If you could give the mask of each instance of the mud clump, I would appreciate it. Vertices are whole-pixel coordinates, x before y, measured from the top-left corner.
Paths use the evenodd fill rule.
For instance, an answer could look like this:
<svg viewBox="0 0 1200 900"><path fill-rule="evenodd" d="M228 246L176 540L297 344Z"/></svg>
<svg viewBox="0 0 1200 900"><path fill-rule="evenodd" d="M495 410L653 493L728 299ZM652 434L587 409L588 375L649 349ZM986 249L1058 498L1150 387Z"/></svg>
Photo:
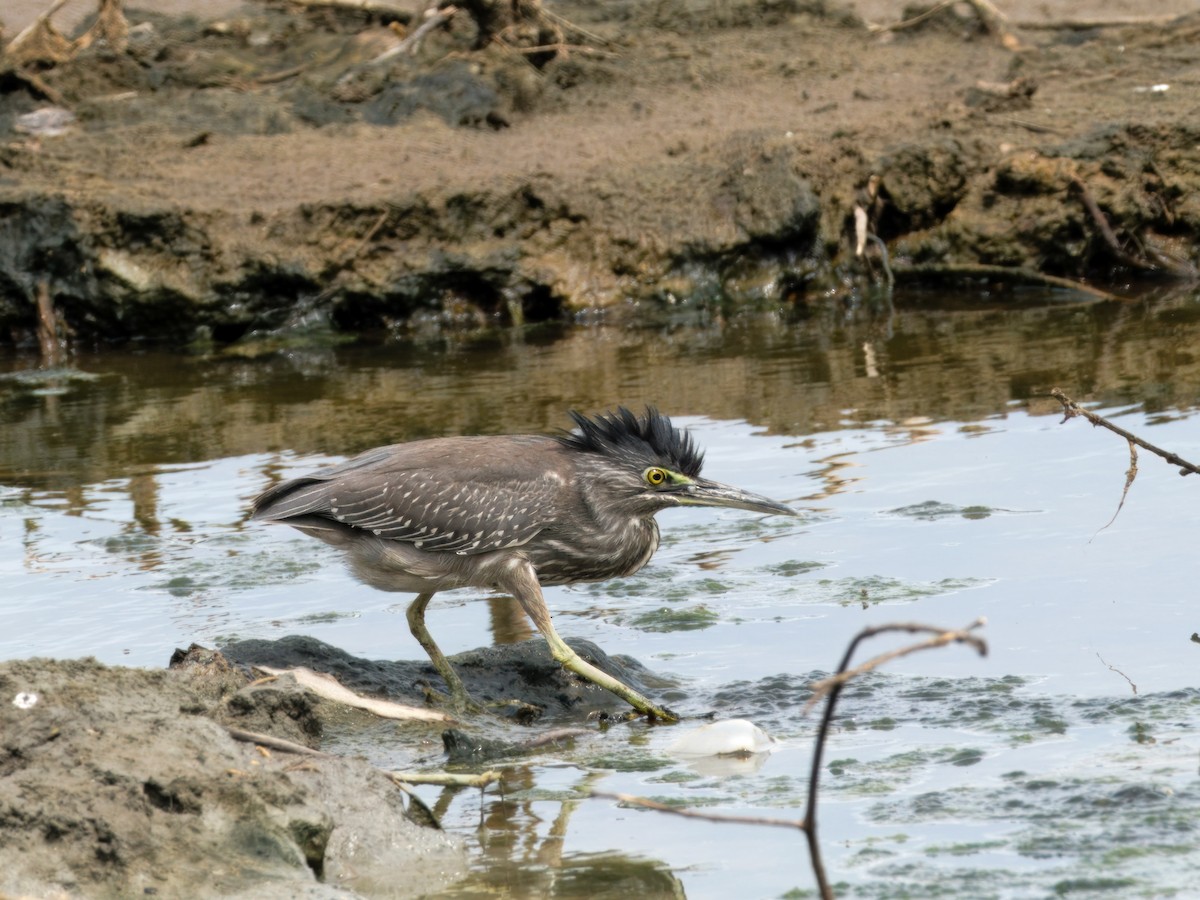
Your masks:
<svg viewBox="0 0 1200 900"><path fill-rule="evenodd" d="M306 760L234 740L213 718L217 696L233 697L245 680L227 673L109 668L90 660L65 661L33 660L0 663L0 894L11 896L115 898L145 895L260 898L411 897L446 886L465 874L466 856L461 840L410 820L401 794L384 774L360 760L323 756Z"/></svg>
<svg viewBox="0 0 1200 900"><path fill-rule="evenodd" d="M0 663L0 896L128 897L154 893L163 896L285 898L404 898L432 894L466 876L467 862L463 841L442 831L431 813L357 753L472 766L536 752L549 741L596 733L600 714L626 711L616 697L564 670L541 640L465 652L450 658L471 694L491 712L407 723L376 718L300 686L291 673L252 681L253 667L304 668L328 674L361 695L425 707L431 690L445 691L429 663L365 661L311 638L294 636L277 641L248 640L229 645L223 653L196 647L176 652L167 671L108 667L90 659L63 661L38 659ZM572 641L576 651L637 689L663 691L666 686L633 660L609 657L587 641ZM324 743L355 754L351 759L321 751Z"/></svg>
<svg viewBox="0 0 1200 900"><path fill-rule="evenodd" d="M1196 277L1200 156L1185 93L1189 55L1162 51L1194 34L1195 26L1047 30L1024 36L1016 52L959 19L905 31L872 33L860 20L828 3L687 0L669 4L497 4L481 0L418 22L408 12L253 4L220 19L174 18L137 10L72 43L63 37L37 66L0 51L0 332L15 342L32 341L37 292L45 292L76 340L236 341L273 332L318 328L347 332L458 329L568 317L583 310L680 301L720 306L807 304L870 279L852 223L869 184L870 227L885 243L897 274L997 267L1119 284L1134 277Z"/></svg>

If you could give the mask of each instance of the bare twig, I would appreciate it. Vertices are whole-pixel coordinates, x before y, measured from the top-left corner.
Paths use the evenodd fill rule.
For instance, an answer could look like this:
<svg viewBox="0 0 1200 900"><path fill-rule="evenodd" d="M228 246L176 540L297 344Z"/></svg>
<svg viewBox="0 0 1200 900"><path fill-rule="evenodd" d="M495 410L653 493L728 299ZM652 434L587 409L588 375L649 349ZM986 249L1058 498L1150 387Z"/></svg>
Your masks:
<svg viewBox="0 0 1200 900"><path fill-rule="evenodd" d="M1200 468L1172 452L1164 450L1121 428L1102 416L1081 407L1056 386L1048 393L1062 404L1064 411L1064 422L1072 417L1082 416L1094 426L1101 426L1124 438L1128 441L1160 457L1170 464L1179 467L1181 475L1200 474Z"/></svg>
<svg viewBox="0 0 1200 900"><path fill-rule="evenodd" d="M58 315L51 296L48 282L44 279L38 281L36 288L37 331L43 366L55 368L63 364L63 346L60 332Z"/></svg>
<svg viewBox="0 0 1200 900"><path fill-rule="evenodd" d="M1077 176L1072 176L1070 184L1079 195L1080 199L1104 241L1118 262L1138 270L1159 272L1164 270L1183 279L1195 279L1197 275L1196 269L1186 262L1174 260L1165 254L1155 253L1155 261L1129 253L1121 244L1103 212L1083 181Z"/></svg>
<svg viewBox="0 0 1200 900"><path fill-rule="evenodd" d="M451 787L484 787L501 779L501 773L494 770L489 770L482 773L472 775L468 774L442 772L424 773L393 771L384 773L393 781L404 784L430 784Z"/></svg>
<svg viewBox="0 0 1200 900"><path fill-rule="evenodd" d="M415 53L420 43L429 33L447 22L458 12L458 8L452 5L434 12L411 33L398 44L369 61L368 65L379 65L397 56L407 53Z"/></svg>
<svg viewBox="0 0 1200 900"><path fill-rule="evenodd" d="M901 623L864 628L851 642L846 651L836 674L825 682L830 683L826 693L827 698L810 766L809 789L805 814L805 836L808 844L811 862L823 900L832 900L833 894L826 875L820 852L816 823L817 797L824 750L838 698L846 682L853 674L843 676L847 671L851 660L861 642L879 634L897 631L913 633L933 633L933 637L924 642L883 656L894 658L919 650L942 646L952 642L968 642L983 656L988 651L983 640L967 633L984 624L984 619L978 619L964 629L949 631L915 623ZM878 665L883 659L878 657L868 663ZM860 666L856 671L869 670Z"/></svg>
<svg viewBox="0 0 1200 900"><path fill-rule="evenodd" d="M223 726L228 734L236 740L251 743L283 752L309 756L330 758L331 754L318 750L284 739L265 734L245 730L229 726Z"/></svg>
<svg viewBox="0 0 1200 900"><path fill-rule="evenodd" d="M1008 116L1010 117L1003 117L1004 121L1027 130L1036 134L1060 134L1064 133L1061 129L1024 119Z"/></svg>
<svg viewBox="0 0 1200 900"><path fill-rule="evenodd" d="M1180 17L1175 15L1162 15L1156 16L1132 17L1105 19L1041 20L1023 20L1017 23L1018 27L1024 30L1058 30L1087 31L1101 29L1133 27L1160 27L1172 24Z"/></svg>
<svg viewBox="0 0 1200 900"><path fill-rule="evenodd" d="M435 722L453 721L448 714L438 711L360 695L347 688L330 675L313 671L305 667L294 667L290 669L281 669L260 665L255 668L274 676L290 674L299 685L324 698L343 705L364 710L382 718Z"/></svg>
<svg viewBox="0 0 1200 900"><path fill-rule="evenodd" d="M970 6L985 30L1009 50L1020 50L1019 41L1009 28L1006 17L1001 13L987 0L963 0ZM891 32L912 28L954 6L959 0L943 0L923 12L908 19L887 25L868 24L868 28L872 33Z"/></svg>
<svg viewBox="0 0 1200 900"><path fill-rule="evenodd" d="M1038 284L1048 287L1075 290L1103 300L1121 300L1118 296L1086 284L1025 268L994 265L945 263L941 264L921 264L896 268L896 276L907 276L911 281L914 277L929 276L945 278L978 277L1020 284Z"/></svg>
<svg viewBox="0 0 1200 900"><path fill-rule="evenodd" d="M411 14L411 9L405 4L401 2L381 2L381 0L290 0L297 5L317 9L344 9L379 14L406 16Z"/></svg>
<svg viewBox="0 0 1200 900"><path fill-rule="evenodd" d="M1014 51L1021 49L1019 40L1009 27L1007 17L1002 13L988 0L966 0L983 24L985 29L1003 45L1006 49Z"/></svg>
<svg viewBox="0 0 1200 900"><path fill-rule="evenodd" d="M1128 682L1132 689L1133 694L1137 696L1138 690L1136 685L1124 672L1110 664L1097 652L1096 654L1101 663L1106 666L1109 670L1114 672L1122 676Z"/></svg>
<svg viewBox="0 0 1200 900"><path fill-rule="evenodd" d="M566 30L570 30L595 43L611 46L617 46L616 42L610 40L602 36L581 27L562 16L542 6L539 11L541 15L551 22L561 26Z"/></svg>
<svg viewBox="0 0 1200 900"><path fill-rule="evenodd" d="M73 43L54 28L50 19L68 0L55 0L50 7L13 38L4 49L7 60L18 66L26 63L59 62L69 59L73 52Z"/></svg>
<svg viewBox="0 0 1200 900"><path fill-rule="evenodd" d="M518 54L530 54L552 52L558 53L577 52L587 55L609 57L615 57L617 53L583 45L564 43L557 43L532 46L521 46L507 45L507 49Z"/></svg>
<svg viewBox="0 0 1200 900"><path fill-rule="evenodd" d="M1130 488L1136 478L1138 473L1137 452L1136 445L1131 441L1128 442L1130 454L1130 466L1126 473L1126 479L1120 500L1117 508L1110 520L1095 533L1097 534L1106 529L1113 524L1122 509Z"/></svg>
<svg viewBox="0 0 1200 900"><path fill-rule="evenodd" d="M599 791L590 791L588 796L599 799L609 799L628 805L684 817L715 822L778 827L805 830L807 825L803 819L785 819L766 817L731 815L679 808L646 798L624 793L611 793Z"/></svg>
<svg viewBox="0 0 1200 900"><path fill-rule="evenodd" d="M987 653L986 642L970 633L984 624L984 619L979 619L963 629L947 630L915 623L899 623L866 628L858 633L847 648L836 675L814 686L818 697L824 697L826 702L810 765L808 796L804 819L782 819L766 817L726 815L678 808L642 797L594 791L589 793L591 797L615 800L625 804L684 817L715 822L783 827L803 831L808 846L810 861L822 900L833 900L834 895L825 870L817 837L816 818L818 790L824 750L840 691L849 680L890 660L922 650L943 646L952 643L967 643L983 655ZM854 669L849 669L850 661L862 641L877 635L896 631L931 634L927 640L877 657Z"/></svg>
<svg viewBox="0 0 1200 900"><path fill-rule="evenodd" d="M806 703L803 713L807 714L814 706L836 686L840 686L893 660L921 651L931 649L953 643L967 643L983 655L987 655L986 643L980 638L969 633L986 625L985 618L978 618L964 629L950 631L916 623L896 623L865 629L857 636L856 641L883 633L898 631L933 634L925 641L905 646L879 655L849 670L841 670L836 674L811 685L813 694Z"/></svg>
<svg viewBox="0 0 1200 900"><path fill-rule="evenodd" d="M898 31L913 27L923 22L954 5L957 0L941 0L943 1L910 18L886 25L868 24L868 29L874 33Z"/></svg>

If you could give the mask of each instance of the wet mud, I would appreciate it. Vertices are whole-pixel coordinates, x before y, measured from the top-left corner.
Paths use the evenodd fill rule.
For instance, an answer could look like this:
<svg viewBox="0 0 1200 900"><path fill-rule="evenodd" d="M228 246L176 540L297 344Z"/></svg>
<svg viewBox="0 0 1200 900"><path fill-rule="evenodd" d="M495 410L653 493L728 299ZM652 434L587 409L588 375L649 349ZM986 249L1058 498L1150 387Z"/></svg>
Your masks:
<svg viewBox="0 0 1200 900"><path fill-rule="evenodd" d="M355 333L554 319L641 302L807 306L884 280L880 246L854 231L858 206L902 283L1040 273L1117 287L1148 278L1193 279L1200 228L1200 153L1183 82L1196 63L1195 16L1153 25L1029 30L1011 50L957 6L903 31L871 31L857 14L829 2L636 3L519 5L515 21L488 19L504 5L472 4L405 47L422 25L406 12L255 3L207 20L128 10L126 26L52 62L0 54L0 335L31 342L39 290L76 340L234 341L271 331L318 326Z"/></svg>
<svg viewBox="0 0 1200 900"><path fill-rule="evenodd" d="M86 659L71 661L30 660L0 663L0 895L7 897L254 897L259 898L414 897L457 881L467 870L463 841L432 826L381 771L358 759L297 755L234 739L225 726L314 743L322 729L319 699L293 687L254 688L217 655L193 656L173 670L114 669Z"/></svg>

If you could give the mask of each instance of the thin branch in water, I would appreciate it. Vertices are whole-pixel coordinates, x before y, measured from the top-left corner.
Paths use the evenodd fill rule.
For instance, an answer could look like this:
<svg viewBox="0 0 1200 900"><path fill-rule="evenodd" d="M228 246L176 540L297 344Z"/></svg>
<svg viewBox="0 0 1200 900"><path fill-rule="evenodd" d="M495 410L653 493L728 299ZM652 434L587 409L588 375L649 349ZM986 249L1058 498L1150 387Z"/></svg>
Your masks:
<svg viewBox="0 0 1200 900"><path fill-rule="evenodd" d="M840 686L893 660L913 653L954 643L967 643L983 656L987 654L986 642L970 632L986 625L986 619L980 617L963 629L950 631L916 623L896 623L865 629L859 637L872 637L885 632L904 631L911 633L932 633L931 637L925 641L905 646L877 656L849 670L840 670L837 674L812 684L813 694L805 705L803 715L807 713L836 686Z"/></svg>
<svg viewBox="0 0 1200 900"><path fill-rule="evenodd" d="M1127 681L1131 687L1134 695L1138 695L1138 690L1136 685L1124 672L1110 664L1097 652L1096 654L1101 663L1106 666L1109 670L1121 675Z"/></svg>
<svg viewBox="0 0 1200 900"><path fill-rule="evenodd" d="M837 672L832 678L824 680L830 686L823 692L827 698L810 765L809 788L805 814L805 835L809 850L810 860L823 900L833 900L834 895L825 871L818 838L816 815L820 775L825 747L839 696L848 679L886 661L920 650L943 646L951 642L968 642L982 655L986 655L987 647L983 640L967 633L985 624L985 619L979 618L964 629L949 631L917 623L896 623L865 628L858 633L847 648ZM912 633L932 633L932 637L925 641L876 658L847 674L851 660L861 642L877 635L897 631Z"/></svg>
<svg viewBox="0 0 1200 900"><path fill-rule="evenodd" d="M1127 470L1125 483L1118 506L1111 519L1094 534L1092 540L1101 532L1113 524L1122 509L1130 488L1138 473L1137 448L1133 441L1128 442L1130 454L1130 466Z"/></svg>
<svg viewBox="0 0 1200 900"><path fill-rule="evenodd" d="M1181 475L1200 474L1200 467L1180 457L1175 453L1161 449L1115 424L1107 419L1080 406L1060 389L1056 387L1048 393L1063 405L1064 415L1063 422L1078 416L1085 418L1094 426L1103 427L1124 438L1131 443L1160 457L1170 464L1179 467Z"/></svg>
<svg viewBox="0 0 1200 900"><path fill-rule="evenodd" d="M588 797L613 800L623 804L675 815L682 817L714 822L779 827L802 830L806 830L806 822L801 819L785 819L766 817L731 815L679 808L646 798L624 793L613 793L598 791L590 791Z"/></svg>
<svg viewBox="0 0 1200 900"><path fill-rule="evenodd" d="M826 873L817 838L816 811L819 782L824 750L839 695L844 685L855 676L871 670L884 662L922 650L943 646L952 643L968 643L984 656L987 651L986 642L969 632L985 624L983 619L978 619L965 628L952 631L915 623L900 623L865 628L854 637L845 653L836 675L821 682L820 695L826 698L824 713L818 732L810 765L809 788L804 819L783 819L764 817L727 815L679 808L634 795L591 791L588 797L610 799L626 804L688 818L715 822L783 827L803 831L808 847L811 866L822 900L833 900L834 894ZM864 640L877 635L896 631L931 634L930 639L875 658L851 671L849 664L859 644Z"/></svg>

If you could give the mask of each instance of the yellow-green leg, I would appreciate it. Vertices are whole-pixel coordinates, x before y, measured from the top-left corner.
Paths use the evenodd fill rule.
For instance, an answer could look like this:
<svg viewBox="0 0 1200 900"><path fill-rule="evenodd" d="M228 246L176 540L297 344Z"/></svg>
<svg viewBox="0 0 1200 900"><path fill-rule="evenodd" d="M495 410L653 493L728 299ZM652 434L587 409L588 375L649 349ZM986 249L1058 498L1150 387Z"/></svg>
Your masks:
<svg viewBox="0 0 1200 900"><path fill-rule="evenodd" d="M426 652L434 668L443 679L450 692L449 707L456 712L476 711L480 708L469 696L460 678L433 639L424 622L425 611L433 596L432 592L420 594L408 607L406 615L410 631Z"/></svg>
<svg viewBox="0 0 1200 900"><path fill-rule="evenodd" d="M554 627L539 584L531 566L526 565L527 572L521 572L505 585L515 596L547 641L552 655L564 667L621 698L643 715L666 722L678 722L680 717L666 707L656 703L583 659L558 635Z"/></svg>

